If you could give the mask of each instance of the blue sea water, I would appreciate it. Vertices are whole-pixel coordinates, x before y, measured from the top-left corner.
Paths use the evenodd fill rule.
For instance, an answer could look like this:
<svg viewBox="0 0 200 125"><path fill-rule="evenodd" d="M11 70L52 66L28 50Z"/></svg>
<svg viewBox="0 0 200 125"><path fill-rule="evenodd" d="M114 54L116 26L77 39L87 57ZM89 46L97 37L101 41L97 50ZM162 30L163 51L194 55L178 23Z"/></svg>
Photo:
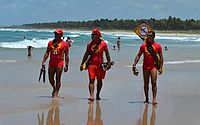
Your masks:
<svg viewBox="0 0 200 125"><path fill-rule="evenodd" d="M27 57L27 46L34 46L33 54L33 58L40 60L44 52L47 45L48 41L54 38L53 30L26 29L0 29L0 63L14 62L16 61L25 60ZM199 58L200 48L200 35L180 35L176 34L170 35L160 35L158 34L155 40L161 44L162 46L166 64L192 63L200 62L200 56ZM133 33L117 32L103 32L103 37L108 43L111 55L113 60L123 64L127 65L131 64L138 50L140 45L142 44L142 40L138 36ZM86 44L90 41L90 37L91 31L65 31L64 37L71 37L74 41L72 46L70 50L70 57L79 63L81 59L86 48ZM117 44L116 43L117 37L121 37L121 51L116 51L112 50L113 46ZM168 51L163 50L165 46L167 46L169 50Z"/></svg>

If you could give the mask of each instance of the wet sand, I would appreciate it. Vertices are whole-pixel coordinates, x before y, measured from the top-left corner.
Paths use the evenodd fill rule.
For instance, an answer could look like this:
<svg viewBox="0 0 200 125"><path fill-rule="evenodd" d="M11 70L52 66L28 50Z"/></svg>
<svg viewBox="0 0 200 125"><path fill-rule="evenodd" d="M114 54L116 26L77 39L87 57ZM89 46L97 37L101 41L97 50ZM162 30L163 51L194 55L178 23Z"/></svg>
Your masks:
<svg viewBox="0 0 200 125"><path fill-rule="evenodd" d="M199 75L200 67L200 63L191 63L171 65L165 65L165 70L163 75L158 77L158 93L157 97L158 105L155 107L150 104L146 105L143 103L143 84L141 68L142 67L138 66L140 73L138 77L132 75L130 67L117 62L114 66L107 74L102 90L101 97L102 100L91 103L88 102L88 80L86 71L80 72L78 68L79 63L72 64L68 73L63 75L62 81L62 85L60 93L61 98L57 99L50 98L51 88L48 83L37 82L39 70L38 64L40 63L32 61L31 65L28 61L18 63L12 62L12 65L2 62L0 67L2 72L0 74L2 77L0 81L0 97L1 101L0 106L0 125L12 125L17 123L19 125L50 125L54 123L56 125L88 125L92 124L109 125L147 125L151 123L151 125L195 125L200 124L199 115L200 117L200 110L199 106L200 102L200 85L199 83L200 79Z"/></svg>

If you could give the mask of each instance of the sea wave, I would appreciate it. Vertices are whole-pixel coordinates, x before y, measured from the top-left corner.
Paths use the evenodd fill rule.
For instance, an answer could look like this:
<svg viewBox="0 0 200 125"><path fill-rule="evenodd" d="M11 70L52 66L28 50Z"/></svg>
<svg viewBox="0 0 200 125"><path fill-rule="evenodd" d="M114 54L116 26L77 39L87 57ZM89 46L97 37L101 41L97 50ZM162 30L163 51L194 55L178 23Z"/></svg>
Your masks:
<svg viewBox="0 0 200 125"><path fill-rule="evenodd" d="M46 47L49 40L53 39L53 29L49 30L39 29L12 29L0 28L0 32L1 36L0 41L0 47L5 48L27 48L27 46L32 46L36 48L41 48ZM169 34L171 35L165 34L157 34L155 40L160 43L164 46L173 47L199 47L200 45L200 36L198 35L183 35ZM105 40L110 41L106 43L110 44L108 45L112 45L116 44L117 37L121 37L121 45L124 46L139 46L139 45L144 42L133 32L102 32L102 35ZM76 42L73 44L78 45L83 45L78 43L80 43L89 41L91 39L90 37L91 31L71 31L66 30L64 36L66 41L67 37L70 37ZM9 32L4 32L4 31L8 31Z"/></svg>
<svg viewBox="0 0 200 125"><path fill-rule="evenodd" d="M167 40L175 40L172 42L181 42L179 41L186 42L191 41L196 42L194 41L199 42L200 42L200 37L194 36L177 36L179 37L175 36L156 36L156 39Z"/></svg>
<svg viewBox="0 0 200 125"><path fill-rule="evenodd" d="M184 60L180 61L168 61L163 64L167 64L172 65L175 64L180 64L193 63L200 63L200 60Z"/></svg>
<svg viewBox="0 0 200 125"><path fill-rule="evenodd" d="M27 29L13 28L14 29L10 28L0 28L0 31L5 31L18 32L33 32L31 31L38 32L52 32L55 30L49 29Z"/></svg>
<svg viewBox="0 0 200 125"><path fill-rule="evenodd" d="M50 42L50 40L54 38L44 39L40 39L34 38L30 40L26 39L22 40L23 41L11 42L2 42L0 43L0 47L7 48L27 48L27 46L33 46L35 48L42 48L47 46L49 40Z"/></svg>
<svg viewBox="0 0 200 125"><path fill-rule="evenodd" d="M69 37L76 38L80 36L81 35L75 34L70 34L66 36Z"/></svg>
<svg viewBox="0 0 200 125"><path fill-rule="evenodd" d="M179 36L175 35L175 34L171 36L169 35L163 35L157 34L159 35L156 35L155 39L158 40L173 40L173 42L181 42L179 41L186 42L190 41L195 42L200 42L200 36L194 35L196 36ZM120 37L122 39L140 39L140 37L135 34L127 33L128 34L122 33L107 33L105 34L111 37L109 38L113 38L117 39L117 37Z"/></svg>
<svg viewBox="0 0 200 125"><path fill-rule="evenodd" d="M120 37L122 39L140 39L137 35L128 33L127 34L121 33L104 33L109 36L111 37L109 38L113 38L117 39L115 38Z"/></svg>
<svg viewBox="0 0 200 125"><path fill-rule="evenodd" d="M53 33L55 29L16 29L4 28L0 28L0 31L4 31L17 32L38 32L41 33L39 32ZM64 30L64 33L69 34L70 34L71 37L76 37L80 35L78 34L82 34L80 32L72 31L70 31Z"/></svg>
<svg viewBox="0 0 200 125"><path fill-rule="evenodd" d="M16 63L18 61L16 60L0 60L0 63Z"/></svg>
<svg viewBox="0 0 200 125"><path fill-rule="evenodd" d="M168 61L164 62L164 65L173 65L182 64L195 63L200 63L200 60L183 60L181 61ZM132 65L127 65L124 67L132 67ZM137 66L142 66L142 64L138 64Z"/></svg>

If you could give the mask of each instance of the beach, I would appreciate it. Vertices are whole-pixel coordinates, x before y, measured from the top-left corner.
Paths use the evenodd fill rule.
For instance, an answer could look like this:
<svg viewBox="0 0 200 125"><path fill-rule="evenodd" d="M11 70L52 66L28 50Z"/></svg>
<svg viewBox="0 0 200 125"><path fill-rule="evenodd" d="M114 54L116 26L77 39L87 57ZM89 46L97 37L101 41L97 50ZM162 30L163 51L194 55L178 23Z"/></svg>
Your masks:
<svg viewBox="0 0 200 125"><path fill-rule="evenodd" d="M48 120L55 120L55 115L58 114L60 124L68 124L79 125L86 124L91 113L88 114L88 110L92 110L93 120L97 117L96 108L99 104L100 119L103 121L104 125L141 125L145 112L147 115L148 123L150 123L152 119L152 112L154 112L155 118L155 125L177 125L200 124L199 117L200 114L199 107L200 100L199 85L198 83L200 79L198 76L200 63L195 63L193 64L181 64L177 66L171 65L165 66L165 71L163 75L158 78L158 104L156 108L149 104L147 113L145 110L145 104L143 103L142 82L141 70L138 77L132 75L129 67L124 68L116 64L114 68L107 73L107 77L104 81L104 85L101 93L102 100L93 102L93 104L88 103L88 93L86 73L77 73L80 79L71 78L71 82L67 82L72 75L69 73L64 75L60 95L64 98L52 99L50 96L51 91L48 83L37 82L29 84L15 84L14 82L17 78L11 73L12 77L8 80L14 83L1 85L0 97L2 101L0 105L0 124L3 125L19 124L24 125L28 124L31 125L42 125L48 122ZM44 113L43 120L43 124L38 124L42 117L43 112ZM29 77L37 77L34 73ZM5 71L7 69L2 67L0 68ZM93 109L89 109L91 105L93 105ZM25 78L26 82L30 80ZM52 116L48 115L52 112ZM56 114L56 108L58 109Z"/></svg>
<svg viewBox="0 0 200 125"><path fill-rule="evenodd" d="M46 82L44 83L38 81L39 73L41 66L41 60L45 51L44 47L34 48L32 52L34 54L29 58L26 54L26 48L11 48L1 47L0 60L1 77L0 82L0 97L1 101L0 106L0 125L11 125L15 124L22 125L50 125L54 123L56 125L87 125L91 124L112 125L151 125L178 125L196 125L200 124L199 115L200 117L200 109L198 108L200 103L200 86L199 81L200 61L198 53L200 52L199 41L196 42L190 46L193 41L184 42L185 37L173 35L174 39L182 39L181 44L160 35L158 37L158 41L160 41L163 46L167 45L169 49L168 51L163 50L163 53L165 61L163 74L158 77L158 86L157 99L158 103L155 107L151 103L147 105L144 103L142 69L141 65L142 57L137 67L139 71L139 76L132 75L131 66L141 41L138 38L133 40L128 34L123 35L122 33L110 34L104 34L106 39L109 41L109 50L113 61L115 61L115 65L108 71L103 85L100 101L89 102L88 99L89 94L88 89L88 80L87 71L80 72L79 69L81 59L86 48L86 43L81 43L78 39L90 40L85 33L84 36L74 37L75 42L70 49L70 55L69 72L63 74L62 79L62 84L60 92L60 98L56 99L51 98L51 88L46 75ZM121 51L115 51L111 49L114 44L114 40L119 34L122 38L121 47ZM151 88L149 92L151 102ZM198 36L194 36L193 38L200 37ZM140 42L130 42L132 41L138 41Z"/></svg>

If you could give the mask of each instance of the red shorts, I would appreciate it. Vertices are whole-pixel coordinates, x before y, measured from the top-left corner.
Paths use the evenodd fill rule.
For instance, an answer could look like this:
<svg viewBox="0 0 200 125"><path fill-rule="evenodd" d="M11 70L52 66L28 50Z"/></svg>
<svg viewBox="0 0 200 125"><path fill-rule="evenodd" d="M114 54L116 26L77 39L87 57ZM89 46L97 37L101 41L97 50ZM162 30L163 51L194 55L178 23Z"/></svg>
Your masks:
<svg viewBox="0 0 200 125"><path fill-rule="evenodd" d="M144 70L148 70L157 69L156 66L143 66L143 68Z"/></svg>
<svg viewBox="0 0 200 125"><path fill-rule="evenodd" d="M100 80L105 78L106 71L103 70L100 66L94 65L89 65L88 70L89 78L91 79L95 79L96 77L99 81Z"/></svg>
<svg viewBox="0 0 200 125"><path fill-rule="evenodd" d="M63 67L64 65L64 61L62 60L50 60L49 62L49 66L52 67Z"/></svg>

